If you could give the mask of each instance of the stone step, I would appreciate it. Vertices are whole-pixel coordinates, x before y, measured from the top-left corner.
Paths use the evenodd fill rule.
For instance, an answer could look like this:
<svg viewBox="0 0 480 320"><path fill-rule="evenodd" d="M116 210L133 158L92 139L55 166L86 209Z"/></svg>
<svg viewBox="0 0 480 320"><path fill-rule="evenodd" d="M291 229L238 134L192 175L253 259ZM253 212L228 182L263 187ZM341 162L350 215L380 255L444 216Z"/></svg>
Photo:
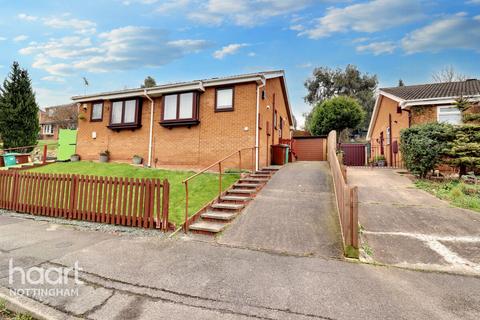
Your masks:
<svg viewBox="0 0 480 320"><path fill-rule="evenodd" d="M226 195L228 196L222 196L220 199L223 201L246 201L251 200L251 197L245 196L230 196Z"/></svg>
<svg viewBox="0 0 480 320"><path fill-rule="evenodd" d="M213 222L209 221L198 221L189 226L189 230L200 231L213 233L217 233L223 230L226 226L226 224Z"/></svg>
<svg viewBox="0 0 480 320"><path fill-rule="evenodd" d="M245 194L255 194L256 192L256 190L254 189L230 189L226 192L228 193Z"/></svg>
<svg viewBox="0 0 480 320"><path fill-rule="evenodd" d="M243 204L242 204L222 203L215 203L211 205L211 208L216 209L220 209L235 210L239 210L245 207L244 206Z"/></svg>
<svg viewBox="0 0 480 320"><path fill-rule="evenodd" d="M267 179L271 177L271 175L269 174L260 174L256 173L258 174L250 174L249 177L252 178L263 178Z"/></svg>
<svg viewBox="0 0 480 320"><path fill-rule="evenodd" d="M234 186L237 187L255 188L259 187L260 185L261 184L245 183L235 183Z"/></svg>
<svg viewBox="0 0 480 320"><path fill-rule="evenodd" d="M270 171L256 171L254 174L266 175L271 176L272 172Z"/></svg>
<svg viewBox="0 0 480 320"><path fill-rule="evenodd" d="M257 182L261 183L266 182L270 179L255 178L251 178L247 177L249 178L243 178L238 181L243 182Z"/></svg>
<svg viewBox="0 0 480 320"><path fill-rule="evenodd" d="M273 166L269 166L261 169L261 171L277 171L283 166L275 166L271 165Z"/></svg>
<svg viewBox="0 0 480 320"><path fill-rule="evenodd" d="M233 219L236 215L235 213L226 212L212 211L208 211L206 212L201 214L201 217L205 219L212 219L224 221L229 221Z"/></svg>

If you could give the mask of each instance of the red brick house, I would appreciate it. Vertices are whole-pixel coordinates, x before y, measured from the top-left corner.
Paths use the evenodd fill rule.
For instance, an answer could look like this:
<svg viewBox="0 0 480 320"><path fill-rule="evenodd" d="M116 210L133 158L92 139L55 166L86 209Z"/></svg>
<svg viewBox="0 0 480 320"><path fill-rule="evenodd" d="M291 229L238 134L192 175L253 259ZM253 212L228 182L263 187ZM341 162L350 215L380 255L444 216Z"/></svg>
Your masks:
<svg viewBox="0 0 480 320"><path fill-rule="evenodd" d="M40 126L39 139L46 140L57 140L58 138L59 129L76 129L78 120L78 112L76 103L69 104L47 107L46 106L45 111L41 110L39 112L39 122Z"/></svg>
<svg viewBox="0 0 480 320"><path fill-rule="evenodd" d="M461 95L473 101L480 101L480 80L471 79L464 81L404 86L380 89L369 126L367 137L371 144L371 155L384 155L388 165L400 159L398 147L400 136L400 131L413 125L438 121L458 124L462 124L462 113L453 105ZM480 106L473 107L467 112L480 112Z"/></svg>
<svg viewBox="0 0 480 320"><path fill-rule="evenodd" d="M244 155L244 164L252 163L253 157L257 166L265 166L271 162L270 146L279 143L280 138L290 138L293 120L288 95L284 71L269 71L218 78L160 85L148 88L131 89L81 96L71 98L78 104L80 112L77 140L77 152L83 160L97 160L100 152L108 150L113 161L130 161L134 155L142 156L147 166L175 166L198 167L206 166L242 148L258 147L256 151Z"/></svg>

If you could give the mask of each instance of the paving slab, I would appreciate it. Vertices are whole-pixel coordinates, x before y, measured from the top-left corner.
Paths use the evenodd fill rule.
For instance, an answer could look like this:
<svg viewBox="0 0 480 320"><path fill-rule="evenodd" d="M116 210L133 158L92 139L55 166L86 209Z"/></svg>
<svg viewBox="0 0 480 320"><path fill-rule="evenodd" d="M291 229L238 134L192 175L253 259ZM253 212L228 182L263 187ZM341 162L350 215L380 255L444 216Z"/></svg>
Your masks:
<svg viewBox="0 0 480 320"><path fill-rule="evenodd" d="M294 162L281 168L235 221L229 225L218 240L219 243L264 250L272 250L303 255L316 255L330 257L340 257L342 254L340 232L333 191L330 170L326 162Z"/></svg>

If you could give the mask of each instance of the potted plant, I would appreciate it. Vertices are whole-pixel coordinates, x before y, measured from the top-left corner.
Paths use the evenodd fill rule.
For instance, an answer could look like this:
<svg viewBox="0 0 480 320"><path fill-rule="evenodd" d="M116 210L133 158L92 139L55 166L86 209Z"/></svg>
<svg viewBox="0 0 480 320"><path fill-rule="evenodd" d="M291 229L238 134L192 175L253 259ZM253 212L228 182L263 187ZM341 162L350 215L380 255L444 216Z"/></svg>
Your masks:
<svg viewBox="0 0 480 320"><path fill-rule="evenodd" d="M86 116L83 114L79 114L78 117L79 120L86 120Z"/></svg>
<svg viewBox="0 0 480 320"><path fill-rule="evenodd" d="M141 165L143 161L143 158L142 157L138 155L134 155L132 159L133 163L133 164L137 165Z"/></svg>
<svg viewBox="0 0 480 320"><path fill-rule="evenodd" d="M380 155L375 157L374 162L375 162L377 166L382 167L386 166L386 159L384 155Z"/></svg>
<svg viewBox="0 0 480 320"><path fill-rule="evenodd" d="M104 150L106 151L101 152L99 156L100 156L99 161L103 163L110 161L109 160L110 152L108 150Z"/></svg>
<svg viewBox="0 0 480 320"><path fill-rule="evenodd" d="M74 154L70 156L70 161L72 162L76 162L80 161L80 155L76 154Z"/></svg>

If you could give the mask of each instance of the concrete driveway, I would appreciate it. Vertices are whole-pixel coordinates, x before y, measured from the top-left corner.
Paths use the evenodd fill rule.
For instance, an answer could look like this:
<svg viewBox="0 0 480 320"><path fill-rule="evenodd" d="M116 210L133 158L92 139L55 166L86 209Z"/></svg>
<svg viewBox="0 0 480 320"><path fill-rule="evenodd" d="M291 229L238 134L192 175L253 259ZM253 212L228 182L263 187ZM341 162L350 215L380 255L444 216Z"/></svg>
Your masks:
<svg viewBox="0 0 480 320"><path fill-rule="evenodd" d="M417 189L409 178L399 173L399 169L377 169L348 167L348 182L359 187L359 220L364 229L362 233L363 246L374 253L369 257L380 263L432 270L441 270L466 273L480 274L480 213L454 207L422 190Z"/></svg>
<svg viewBox="0 0 480 320"><path fill-rule="evenodd" d="M327 162L318 162L312 161L290 163L279 170L237 219L228 228L218 240L219 243L241 247L300 255L313 255L338 258L342 256L342 248L340 230L336 209L330 170Z"/></svg>

